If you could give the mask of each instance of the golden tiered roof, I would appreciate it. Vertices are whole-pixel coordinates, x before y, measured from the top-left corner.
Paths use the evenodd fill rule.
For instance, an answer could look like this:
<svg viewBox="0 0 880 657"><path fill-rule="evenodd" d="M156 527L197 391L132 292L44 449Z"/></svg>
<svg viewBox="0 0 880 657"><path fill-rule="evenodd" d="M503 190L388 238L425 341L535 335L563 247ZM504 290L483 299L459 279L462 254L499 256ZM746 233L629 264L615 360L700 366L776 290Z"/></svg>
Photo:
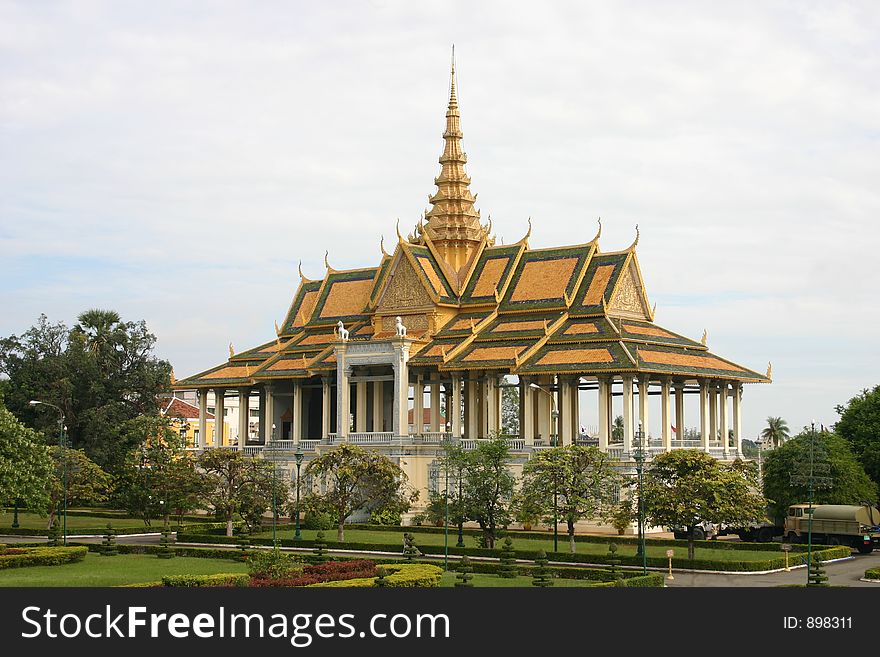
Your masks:
<svg viewBox="0 0 880 657"><path fill-rule="evenodd" d="M637 239L623 251L602 253L600 249L601 226L591 241L575 245L531 250L527 235L514 245L495 245L490 225L481 225L465 164L453 64L440 175L434 180L438 191L429 198L433 207L406 240L400 233L393 254L386 253L382 244L379 266L342 271L331 268L325 256L326 271L319 281L303 276L274 340L231 356L227 362L176 383L177 388L238 386L285 378L305 378L335 370L336 323L342 321L352 341L386 340L395 337L394 318L401 316L412 340L410 365L447 371L500 370L515 374L573 374L648 373L664 376L697 376L748 382L768 382L770 378L710 353L704 341L695 341L655 325L636 254Z"/></svg>

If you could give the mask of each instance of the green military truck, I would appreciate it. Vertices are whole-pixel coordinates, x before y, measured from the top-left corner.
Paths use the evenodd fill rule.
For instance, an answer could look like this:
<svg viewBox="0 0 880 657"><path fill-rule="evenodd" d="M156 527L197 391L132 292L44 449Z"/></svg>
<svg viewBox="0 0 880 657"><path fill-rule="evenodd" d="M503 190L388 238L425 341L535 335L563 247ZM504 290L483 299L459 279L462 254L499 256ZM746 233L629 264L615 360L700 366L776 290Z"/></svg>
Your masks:
<svg viewBox="0 0 880 657"><path fill-rule="evenodd" d="M784 526L784 534L791 543L807 543L810 527L810 511L812 511L812 543L832 545L848 545L864 554L870 553L880 541L880 510L870 505L817 505L797 504L789 507Z"/></svg>

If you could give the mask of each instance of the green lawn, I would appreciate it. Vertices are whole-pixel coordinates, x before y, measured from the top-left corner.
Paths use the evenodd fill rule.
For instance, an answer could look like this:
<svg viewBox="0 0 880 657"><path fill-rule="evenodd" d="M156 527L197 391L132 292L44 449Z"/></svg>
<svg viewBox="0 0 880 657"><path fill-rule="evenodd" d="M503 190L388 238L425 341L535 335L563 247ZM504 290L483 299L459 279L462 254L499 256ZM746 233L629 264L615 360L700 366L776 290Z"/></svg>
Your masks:
<svg viewBox="0 0 880 657"><path fill-rule="evenodd" d="M121 516L115 519L100 518L88 516L74 516L68 515L67 520L68 532L82 528L105 528L110 521L116 529L135 527L140 528L145 527L143 520L136 518L128 518ZM41 517L37 514L28 512L19 512L19 526L23 528L47 530L48 517ZM0 534L7 528L11 528L14 514L10 513L0 514ZM158 532L161 528L161 522L154 521L153 525ZM58 524L61 528L62 519L59 515Z"/></svg>
<svg viewBox="0 0 880 657"><path fill-rule="evenodd" d="M236 573L247 572L246 564L230 560L184 557L169 559L160 559L153 555L138 555L134 554L106 557L90 552L82 562L57 566L40 566L0 570L0 587L97 587L158 581L165 575Z"/></svg>
<svg viewBox="0 0 880 657"><path fill-rule="evenodd" d="M761 561L782 554L768 551L734 550L696 547L695 558L725 561ZM385 531L346 529L345 534L346 541L357 543L399 544L402 552L404 527L398 531ZM534 538L512 538L514 549L525 550L544 550L548 552L553 550L553 537L548 533L545 538L539 534ZM435 554L442 551L444 543L444 535L440 533L415 533L416 546ZM579 554L608 555L608 543L600 542L577 542L576 547ZM665 558L669 546L652 546L649 540L647 544L647 556ZM637 548L636 544L618 544L618 556L635 556ZM465 547L473 548L477 547L476 536L464 535ZM277 532L281 539L292 539L294 532L286 527ZM559 552L568 552L567 536L559 535ZM680 547L675 548L677 557L687 557L686 543L682 543ZM336 529L324 531L325 540L336 541ZM317 531L313 530L302 530L303 539L314 539ZM455 546L457 539L457 533L451 529L449 536L449 546ZM272 538L272 530L254 535L263 538ZM500 548L500 541L496 546Z"/></svg>
<svg viewBox="0 0 880 657"><path fill-rule="evenodd" d="M476 587L527 587L532 588L532 578L527 576L519 576L510 579L502 578L496 575L486 574L474 574L470 582ZM595 586L597 582L582 580L557 578L553 580L553 587L584 587ZM440 587L453 587L456 580L456 572L446 572L442 575Z"/></svg>

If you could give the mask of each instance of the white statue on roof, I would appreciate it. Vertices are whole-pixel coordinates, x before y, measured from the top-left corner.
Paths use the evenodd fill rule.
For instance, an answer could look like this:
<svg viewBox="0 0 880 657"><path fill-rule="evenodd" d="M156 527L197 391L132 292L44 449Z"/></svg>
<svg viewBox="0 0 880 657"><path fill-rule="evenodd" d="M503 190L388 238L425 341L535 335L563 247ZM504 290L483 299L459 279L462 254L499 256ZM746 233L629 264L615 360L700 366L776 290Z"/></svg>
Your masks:
<svg viewBox="0 0 880 657"><path fill-rule="evenodd" d="M404 325L400 316L397 316L395 325L396 327L396 333L397 337L406 337L407 333L407 329L405 325Z"/></svg>
<svg viewBox="0 0 880 657"><path fill-rule="evenodd" d="M349 331L344 326L343 322L340 320L337 324L337 334L339 339L343 341L349 341Z"/></svg>

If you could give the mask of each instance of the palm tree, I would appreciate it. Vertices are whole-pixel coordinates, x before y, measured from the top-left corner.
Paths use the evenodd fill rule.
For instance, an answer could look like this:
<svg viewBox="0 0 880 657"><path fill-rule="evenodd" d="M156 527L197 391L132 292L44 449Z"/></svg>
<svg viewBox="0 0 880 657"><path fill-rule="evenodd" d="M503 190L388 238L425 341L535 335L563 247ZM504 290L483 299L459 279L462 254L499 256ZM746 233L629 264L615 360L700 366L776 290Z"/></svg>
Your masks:
<svg viewBox="0 0 880 657"><path fill-rule="evenodd" d="M121 342L125 332L120 315L114 310L89 309L78 316L78 323L73 327L73 332L81 335L86 349L93 354L99 363L106 367L109 361L115 360L117 349Z"/></svg>
<svg viewBox="0 0 880 657"><path fill-rule="evenodd" d="M767 417L767 427L761 431L761 436L762 442L770 448L780 447L790 436L789 429L785 420L780 417Z"/></svg>
<svg viewBox="0 0 880 657"><path fill-rule="evenodd" d="M614 420L612 430L612 438L615 443L623 442L624 432L624 421L622 416L618 415Z"/></svg>

